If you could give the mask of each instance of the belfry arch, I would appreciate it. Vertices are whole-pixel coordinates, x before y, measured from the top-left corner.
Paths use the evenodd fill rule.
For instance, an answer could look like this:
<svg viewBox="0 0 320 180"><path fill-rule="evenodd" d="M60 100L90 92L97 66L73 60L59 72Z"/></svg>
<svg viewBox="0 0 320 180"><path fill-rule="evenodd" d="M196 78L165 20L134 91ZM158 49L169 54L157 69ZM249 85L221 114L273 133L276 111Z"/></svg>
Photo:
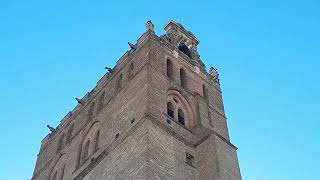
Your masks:
<svg viewBox="0 0 320 180"><path fill-rule="evenodd" d="M187 128L191 128L195 126L196 124L194 109L187 98L186 98L178 91L173 89L169 89L167 93L167 106L168 106L169 103L170 105L171 106L166 109L170 111L167 111L173 113L174 116L170 115L170 117L174 119L175 121L181 125L186 127ZM183 116L180 115L184 114L183 115Z"/></svg>

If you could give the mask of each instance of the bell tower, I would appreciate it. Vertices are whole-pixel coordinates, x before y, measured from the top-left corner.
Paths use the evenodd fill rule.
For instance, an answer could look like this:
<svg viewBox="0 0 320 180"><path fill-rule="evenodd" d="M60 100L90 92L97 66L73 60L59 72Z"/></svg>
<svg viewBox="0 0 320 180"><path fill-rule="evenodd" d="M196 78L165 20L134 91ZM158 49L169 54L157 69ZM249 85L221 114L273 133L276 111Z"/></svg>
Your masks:
<svg viewBox="0 0 320 180"><path fill-rule="evenodd" d="M149 20L146 25L146 32L134 43L129 43L128 51L118 60L116 66L111 68L107 67L108 72L98 81L97 86L82 98L77 98L78 105L65 116L56 128L51 128L51 133L43 139L37 161L32 180L123 180L129 179L140 180L154 180L158 179L179 180L241 180L240 170L235 146L230 141L225 114L218 70L212 67L208 74L197 49L199 41L191 32L186 30L181 24L171 21L164 26L165 34L157 36L154 31L154 24Z"/></svg>
<svg viewBox="0 0 320 180"><path fill-rule="evenodd" d="M200 43L198 39L194 36L192 32L188 31L180 24L173 21L169 21L165 26L164 29L166 33L163 37L167 40L173 45L175 46L182 52L190 58L191 62L195 64L200 68L204 69L206 67L205 66L200 59L200 56L197 49L198 44Z"/></svg>

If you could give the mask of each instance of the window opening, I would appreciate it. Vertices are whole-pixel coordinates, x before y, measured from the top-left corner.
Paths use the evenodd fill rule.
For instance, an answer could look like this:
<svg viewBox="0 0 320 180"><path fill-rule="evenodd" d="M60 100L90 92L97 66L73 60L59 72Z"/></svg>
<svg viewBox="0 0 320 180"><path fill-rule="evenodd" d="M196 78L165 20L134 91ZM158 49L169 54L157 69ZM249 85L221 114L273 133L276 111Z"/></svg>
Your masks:
<svg viewBox="0 0 320 180"><path fill-rule="evenodd" d="M172 118L174 118L174 108L172 103L170 102L168 102L167 105L167 114Z"/></svg>
<svg viewBox="0 0 320 180"><path fill-rule="evenodd" d="M178 111L178 122L183 125L185 125L184 113L183 112L180 108Z"/></svg>

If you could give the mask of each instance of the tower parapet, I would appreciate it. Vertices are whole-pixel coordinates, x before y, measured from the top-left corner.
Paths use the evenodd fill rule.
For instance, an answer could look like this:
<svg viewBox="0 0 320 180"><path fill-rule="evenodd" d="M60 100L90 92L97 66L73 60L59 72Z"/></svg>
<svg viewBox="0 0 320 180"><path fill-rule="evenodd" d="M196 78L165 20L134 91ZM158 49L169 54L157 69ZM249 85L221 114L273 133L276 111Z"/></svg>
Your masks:
<svg viewBox="0 0 320 180"><path fill-rule="evenodd" d="M177 23L173 21L169 21L165 26L164 29L166 32L166 34L160 37L167 41L178 49L189 58L189 60L196 64L198 67L204 70L205 66L200 58L197 47L199 45L200 41L197 39L193 33L187 30L179 23Z"/></svg>

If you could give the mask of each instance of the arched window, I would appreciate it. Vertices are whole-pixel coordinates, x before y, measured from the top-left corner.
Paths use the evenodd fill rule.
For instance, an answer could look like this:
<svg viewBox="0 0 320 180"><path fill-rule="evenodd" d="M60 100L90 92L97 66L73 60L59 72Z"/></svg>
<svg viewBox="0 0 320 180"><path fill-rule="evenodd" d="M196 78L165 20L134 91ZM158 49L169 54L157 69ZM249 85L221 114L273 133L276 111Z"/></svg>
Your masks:
<svg viewBox="0 0 320 180"><path fill-rule="evenodd" d="M63 143L65 134L63 133L60 138L58 144L57 151L58 151L62 150L63 146L64 141Z"/></svg>
<svg viewBox="0 0 320 180"><path fill-rule="evenodd" d="M167 75L169 78L173 78L173 67L172 63L170 59L167 59Z"/></svg>
<svg viewBox="0 0 320 180"><path fill-rule="evenodd" d="M171 89L172 90L168 90L167 95L167 109L168 116L171 116L174 120L178 124L187 128L190 128L194 127L197 123L195 119L194 110L195 106L192 106L186 98L179 91Z"/></svg>
<svg viewBox="0 0 320 180"><path fill-rule="evenodd" d="M48 180L63 180L64 175L66 171L65 169L67 168L66 166L67 158L67 154L65 153L61 153L58 159L55 160L53 159L47 169L49 173L48 176Z"/></svg>
<svg viewBox="0 0 320 180"><path fill-rule="evenodd" d="M98 107L97 112L99 112L103 109L105 96L105 92L103 92L100 96L98 102Z"/></svg>
<svg viewBox="0 0 320 180"><path fill-rule="evenodd" d="M116 92L119 92L121 90L122 86L122 76L124 75L120 74L118 78L116 84L117 82L116 87Z"/></svg>
<svg viewBox="0 0 320 180"><path fill-rule="evenodd" d="M182 87L185 88L187 87L187 79L185 70L182 68L180 70L180 82Z"/></svg>
<svg viewBox="0 0 320 180"><path fill-rule="evenodd" d="M84 161L88 156L90 143L90 140L88 140L85 144L83 151L83 156L82 157Z"/></svg>
<svg viewBox="0 0 320 180"><path fill-rule="evenodd" d="M167 114L172 118L174 118L174 107L172 103L170 102L168 102L167 105Z"/></svg>
<svg viewBox="0 0 320 180"><path fill-rule="evenodd" d="M69 128L67 134L66 142L68 143L71 142L73 132L74 124L75 123L71 123Z"/></svg>
<svg viewBox="0 0 320 180"><path fill-rule="evenodd" d="M185 54L190 58L192 58L191 52L189 48L183 43L180 43L178 47L180 51L181 51Z"/></svg>
<svg viewBox="0 0 320 180"><path fill-rule="evenodd" d="M94 140L93 151L96 151L98 149L99 143L100 130L98 130L95 135Z"/></svg>
<svg viewBox="0 0 320 180"><path fill-rule="evenodd" d="M205 85L202 85L203 92L203 96L207 101L208 94L207 93L207 89Z"/></svg>
<svg viewBox="0 0 320 180"><path fill-rule="evenodd" d="M100 133L100 123L99 121L95 121L91 123L92 124L85 129L82 139L79 144L80 146L78 150L77 162L76 163L76 168L78 168L85 163L92 154L94 154L99 145Z"/></svg>
<svg viewBox="0 0 320 180"><path fill-rule="evenodd" d="M88 110L87 119L88 122L92 120L93 118L94 113L93 115L93 113L95 104L93 101Z"/></svg>
<svg viewBox="0 0 320 180"><path fill-rule="evenodd" d="M133 72L134 68L134 66L133 61L130 65L130 71Z"/></svg>
<svg viewBox="0 0 320 180"><path fill-rule="evenodd" d="M178 109L178 122L183 125L185 125L185 120L183 111L180 109Z"/></svg>
<svg viewBox="0 0 320 180"><path fill-rule="evenodd" d="M131 63L130 64L128 72L128 79L131 80L133 76L134 65L133 62Z"/></svg>

